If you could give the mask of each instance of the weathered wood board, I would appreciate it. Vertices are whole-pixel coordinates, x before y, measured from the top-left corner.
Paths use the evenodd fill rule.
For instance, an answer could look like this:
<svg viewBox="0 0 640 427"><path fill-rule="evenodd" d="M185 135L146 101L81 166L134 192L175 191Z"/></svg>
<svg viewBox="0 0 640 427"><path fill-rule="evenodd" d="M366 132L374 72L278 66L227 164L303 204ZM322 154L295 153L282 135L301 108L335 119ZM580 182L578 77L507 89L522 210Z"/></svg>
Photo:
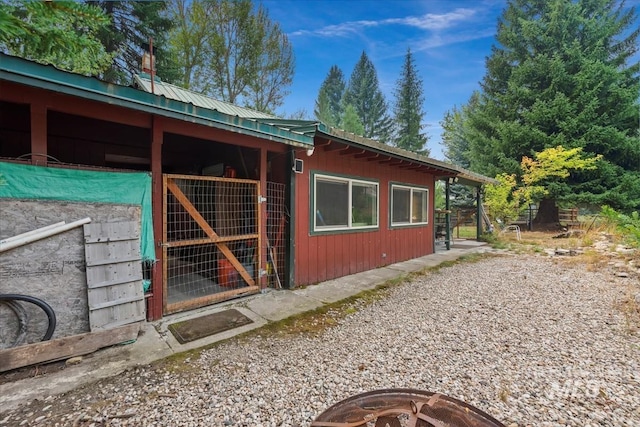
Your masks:
<svg viewBox="0 0 640 427"><path fill-rule="evenodd" d="M137 339L141 324L136 323L113 329L87 333L17 347L0 351L0 372L3 372L40 363L56 361L92 353L102 348Z"/></svg>
<svg viewBox="0 0 640 427"><path fill-rule="evenodd" d="M145 320L145 305L142 281L142 269L140 253L140 230L139 223L134 221L126 222L100 223L93 223L84 225L86 271L89 312L89 319L91 331L112 328L126 324Z"/></svg>

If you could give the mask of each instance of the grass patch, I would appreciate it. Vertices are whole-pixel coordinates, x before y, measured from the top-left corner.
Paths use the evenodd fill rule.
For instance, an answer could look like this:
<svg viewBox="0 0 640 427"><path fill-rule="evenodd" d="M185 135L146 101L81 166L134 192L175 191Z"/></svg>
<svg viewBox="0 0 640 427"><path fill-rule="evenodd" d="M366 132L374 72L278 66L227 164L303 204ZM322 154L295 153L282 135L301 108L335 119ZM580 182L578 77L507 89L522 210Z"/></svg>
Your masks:
<svg viewBox="0 0 640 427"><path fill-rule="evenodd" d="M624 298L620 303L620 308L625 318L625 325L627 333L632 334L640 331L640 303L635 295L640 295L640 290L629 285Z"/></svg>
<svg viewBox="0 0 640 427"><path fill-rule="evenodd" d="M152 365L155 369L169 372L173 374L193 373L200 369L193 363L190 362L193 360L197 360L203 351L220 343L214 343L212 345L173 354L157 361L153 362Z"/></svg>

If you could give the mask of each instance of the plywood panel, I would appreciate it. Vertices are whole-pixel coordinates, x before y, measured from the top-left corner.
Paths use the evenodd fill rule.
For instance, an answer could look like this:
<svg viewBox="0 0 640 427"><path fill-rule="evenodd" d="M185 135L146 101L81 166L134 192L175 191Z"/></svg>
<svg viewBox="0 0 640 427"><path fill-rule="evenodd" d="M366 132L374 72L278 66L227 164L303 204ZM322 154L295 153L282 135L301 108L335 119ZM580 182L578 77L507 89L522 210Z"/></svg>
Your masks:
<svg viewBox="0 0 640 427"><path fill-rule="evenodd" d="M0 255L0 287L4 293L18 293L36 296L44 300L54 309L58 321L53 339L90 332L89 313L87 298L87 283L83 228L79 227L5 252ZM132 221L140 222L140 206L92 203L76 203L63 201L21 200L1 199L0 204L0 238L9 237L62 221L72 222L89 216L93 223ZM34 308L30 313L29 333L25 342L30 343L40 340L46 329L47 319Z"/></svg>
<svg viewBox="0 0 640 427"><path fill-rule="evenodd" d="M142 282L142 270L139 240L140 235L139 222L128 221L124 222L86 224L84 228L89 312L89 319L91 330L111 329L120 326L145 320L145 306Z"/></svg>

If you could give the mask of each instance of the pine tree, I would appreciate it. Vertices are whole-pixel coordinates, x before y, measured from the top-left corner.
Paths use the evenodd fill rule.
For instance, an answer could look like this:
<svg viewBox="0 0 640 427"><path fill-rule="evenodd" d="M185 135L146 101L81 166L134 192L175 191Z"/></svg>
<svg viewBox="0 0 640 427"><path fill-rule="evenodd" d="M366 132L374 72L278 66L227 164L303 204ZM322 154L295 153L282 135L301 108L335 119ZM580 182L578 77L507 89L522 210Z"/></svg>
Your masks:
<svg viewBox="0 0 640 427"><path fill-rule="evenodd" d="M98 37L99 32L109 25L109 19L99 8L79 3L68 1L45 2L39 1L14 1L0 2L0 50L16 56L46 64L51 64L61 69L81 74L94 75L103 71L108 67L112 57L105 50Z"/></svg>
<svg viewBox="0 0 640 427"><path fill-rule="evenodd" d="M374 139L387 144L390 140L393 123L387 112L388 108L384 97L380 89L376 71L374 66L363 50L363 52L358 62L355 66L344 94L343 105L352 105L357 113L364 128L364 137Z"/></svg>
<svg viewBox="0 0 640 427"><path fill-rule="evenodd" d="M342 103L342 99L345 89L345 84L343 72L337 65L333 65L330 69L328 74L321 86L316 100L314 112L317 119L330 126L338 126L343 112Z"/></svg>
<svg viewBox="0 0 640 427"><path fill-rule="evenodd" d="M478 105L468 117L471 168L479 172L495 176L499 172L520 173L520 160L552 147L582 148L585 157L603 156L596 169L573 172L565 181L550 186L548 199L575 204L600 205L607 204L621 210L640 209L640 141L638 133L638 103L640 62L631 62L638 51L639 28L635 9L613 0L581 0L569 2L564 0L510 0L498 24L497 41L487 62L487 68Z"/></svg>
<svg viewBox="0 0 640 427"><path fill-rule="evenodd" d="M443 119L440 123L442 127L443 131L441 135L445 158L452 163L469 169L471 165L470 154L470 130L468 124L468 118L473 109L477 107L479 100L479 92L474 91L466 105L459 109L455 106L451 111L447 111Z"/></svg>
<svg viewBox="0 0 640 427"><path fill-rule="evenodd" d="M131 75L141 71L142 45L149 43L149 38L153 38L153 42L156 61L156 74L161 79L170 82L176 82L180 77L180 71L174 59L169 50L167 35L172 26L172 21L164 15L166 7L166 2L151 1L123 1L101 0L86 2L102 9L106 15L110 17L111 25L99 32L99 37L107 52L115 56L111 66L99 76L106 81L127 85L131 83Z"/></svg>
<svg viewBox="0 0 640 427"><path fill-rule="evenodd" d="M349 104L344 107L343 115L339 124L339 127L348 132L358 135L362 135L364 132L364 127L353 105Z"/></svg>
<svg viewBox="0 0 640 427"><path fill-rule="evenodd" d="M425 155L429 155L429 150L426 146L428 139L427 135L422 132L425 126L422 123L425 114L423 110L424 99L422 81L419 76L411 51L408 49L395 92L396 101L395 110L395 135L394 142L397 147L410 151L420 153Z"/></svg>

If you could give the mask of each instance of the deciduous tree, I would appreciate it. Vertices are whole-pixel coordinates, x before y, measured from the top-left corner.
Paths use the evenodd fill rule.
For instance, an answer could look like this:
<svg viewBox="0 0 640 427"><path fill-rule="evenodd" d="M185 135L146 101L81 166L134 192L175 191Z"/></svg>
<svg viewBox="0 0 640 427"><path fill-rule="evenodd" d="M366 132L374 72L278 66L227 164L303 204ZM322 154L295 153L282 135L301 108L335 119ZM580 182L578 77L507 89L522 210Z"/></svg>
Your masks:
<svg viewBox="0 0 640 427"><path fill-rule="evenodd" d="M266 9L260 4L255 10L251 0L220 0L187 2L182 0L174 0L170 9L172 20L176 20L176 26L169 39L184 72L183 83L189 88L231 103L244 105L261 111L272 112L282 105L293 77L295 64L292 46L278 24L270 20Z"/></svg>

